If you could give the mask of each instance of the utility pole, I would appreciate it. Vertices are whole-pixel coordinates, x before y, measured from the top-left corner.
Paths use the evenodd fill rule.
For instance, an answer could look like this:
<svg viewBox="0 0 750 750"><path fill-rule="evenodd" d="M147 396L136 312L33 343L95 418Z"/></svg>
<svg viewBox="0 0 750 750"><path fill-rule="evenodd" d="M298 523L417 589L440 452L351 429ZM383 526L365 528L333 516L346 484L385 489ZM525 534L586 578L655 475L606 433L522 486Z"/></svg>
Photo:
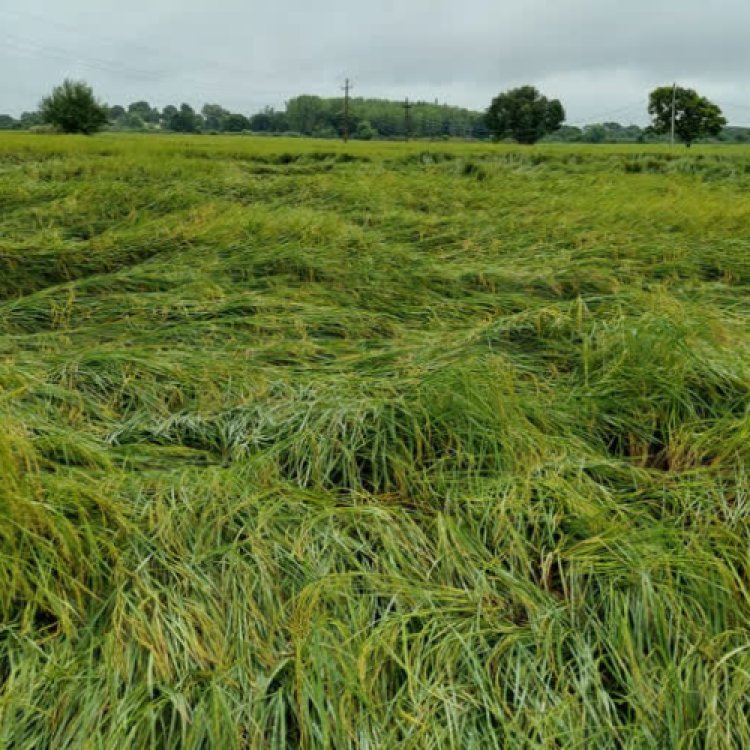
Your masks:
<svg viewBox="0 0 750 750"><path fill-rule="evenodd" d="M405 122L404 120L405 128L405 140L409 141L411 126L411 122L410 111L413 106L409 101L408 96L403 105L405 113Z"/></svg>
<svg viewBox="0 0 750 750"><path fill-rule="evenodd" d="M344 110L343 133L342 132L344 144L348 142L350 133L349 132L350 97L350 93L353 87L349 79L347 77L343 89L345 93L344 102Z"/></svg>
<svg viewBox="0 0 750 750"><path fill-rule="evenodd" d="M676 117L676 100L677 86L676 81L673 85L672 107L671 110L671 147L674 147L675 143Z"/></svg>

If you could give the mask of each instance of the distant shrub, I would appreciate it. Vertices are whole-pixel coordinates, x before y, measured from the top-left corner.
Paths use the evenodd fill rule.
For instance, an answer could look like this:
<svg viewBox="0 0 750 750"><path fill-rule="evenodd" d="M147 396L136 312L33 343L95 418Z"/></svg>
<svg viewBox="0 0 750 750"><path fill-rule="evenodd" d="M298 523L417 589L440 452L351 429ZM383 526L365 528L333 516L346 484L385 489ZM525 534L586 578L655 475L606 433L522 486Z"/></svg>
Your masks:
<svg viewBox="0 0 750 750"><path fill-rule="evenodd" d="M107 109L97 101L91 88L83 82L66 79L60 86L56 87L50 95L42 100L40 110L43 121L66 133L79 133L89 135L101 130L108 122L108 116Z"/></svg>

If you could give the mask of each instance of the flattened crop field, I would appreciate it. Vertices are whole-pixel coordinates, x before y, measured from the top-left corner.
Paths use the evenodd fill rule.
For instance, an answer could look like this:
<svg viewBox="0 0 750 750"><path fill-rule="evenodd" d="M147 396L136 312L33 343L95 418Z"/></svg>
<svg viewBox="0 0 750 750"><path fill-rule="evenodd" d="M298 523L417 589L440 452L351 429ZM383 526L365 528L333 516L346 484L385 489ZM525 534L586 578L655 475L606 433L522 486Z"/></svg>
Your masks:
<svg viewBox="0 0 750 750"><path fill-rule="evenodd" d="M0 137L0 746L15 750L66 748L265 749L750 748L750 410L750 149L729 147L667 148L358 143L230 137L104 136L85 138L11 134Z"/></svg>

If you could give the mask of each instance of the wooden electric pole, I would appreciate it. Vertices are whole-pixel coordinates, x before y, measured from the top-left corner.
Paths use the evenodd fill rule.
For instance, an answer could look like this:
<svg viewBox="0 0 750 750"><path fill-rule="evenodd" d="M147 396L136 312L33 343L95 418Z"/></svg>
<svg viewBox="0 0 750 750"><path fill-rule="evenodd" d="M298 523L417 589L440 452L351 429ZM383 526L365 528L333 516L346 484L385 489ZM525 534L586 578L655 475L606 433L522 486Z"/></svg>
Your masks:
<svg viewBox="0 0 750 750"><path fill-rule="evenodd" d="M404 126L405 136L405 140L409 141L411 125L411 121L410 112L413 106L409 101L408 96L403 105L405 113Z"/></svg>
<svg viewBox="0 0 750 750"><path fill-rule="evenodd" d="M676 81L673 85L673 90L671 112L671 147L674 147L675 143L676 117L676 104L677 86Z"/></svg>
<svg viewBox="0 0 750 750"><path fill-rule="evenodd" d="M343 89L345 93L344 102L344 113L342 135L344 143L347 143L350 135L349 130L350 102L350 93L353 87L353 85L347 77Z"/></svg>

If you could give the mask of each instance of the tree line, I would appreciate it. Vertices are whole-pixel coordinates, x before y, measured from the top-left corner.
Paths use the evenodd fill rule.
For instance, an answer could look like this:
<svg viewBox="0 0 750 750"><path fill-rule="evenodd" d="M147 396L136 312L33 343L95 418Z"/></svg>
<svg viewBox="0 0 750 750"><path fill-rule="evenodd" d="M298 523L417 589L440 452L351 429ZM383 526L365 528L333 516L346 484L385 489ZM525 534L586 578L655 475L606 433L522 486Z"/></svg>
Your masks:
<svg viewBox="0 0 750 750"><path fill-rule="evenodd" d="M699 139L741 143L750 142L750 129L729 127L719 107L693 90L679 87L660 87L650 93L648 108L652 121L648 127L607 122L580 127L565 125L565 110L559 100L547 98L532 86L524 86L504 92L495 97L484 113L436 102L416 102L408 105L392 100L356 98L349 101L348 114L344 99L304 95L290 99L282 111L268 107L252 115L233 112L218 104L205 104L199 111L186 103L158 108L143 100L124 105L102 105L85 83L66 80L41 102L37 112L24 112L18 119L0 114L0 129L54 128L64 132L92 133L105 128L130 131L165 131L183 133L246 133L337 138L346 130L356 139L440 139L513 140L525 144L547 141L593 143L657 142L676 138L688 146Z"/></svg>
<svg viewBox="0 0 750 750"><path fill-rule="evenodd" d="M103 105L100 120L102 128L131 131L168 131L182 133L250 133L305 136L323 138L339 138L344 124L344 98L326 98L308 95L302 95L290 99L283 110L268 107L252 115L233 112L218 104L207 103L198 111L189 104L168 105L161 109L153 106L147 101L138 101L125 105ZM357 98L350 101L349 128L353 138L365 140L376 138L462 138L485 139L490 137L483 114L447 104L416 102L410 105L408 121L402 103L388 100ZM45 110L44 102L38 111L24 113L17 119L0 114L0 129L29 129L42 126L58 115ZM61 85L58 100L71 100L75 82L66 82Z"/></svg>

